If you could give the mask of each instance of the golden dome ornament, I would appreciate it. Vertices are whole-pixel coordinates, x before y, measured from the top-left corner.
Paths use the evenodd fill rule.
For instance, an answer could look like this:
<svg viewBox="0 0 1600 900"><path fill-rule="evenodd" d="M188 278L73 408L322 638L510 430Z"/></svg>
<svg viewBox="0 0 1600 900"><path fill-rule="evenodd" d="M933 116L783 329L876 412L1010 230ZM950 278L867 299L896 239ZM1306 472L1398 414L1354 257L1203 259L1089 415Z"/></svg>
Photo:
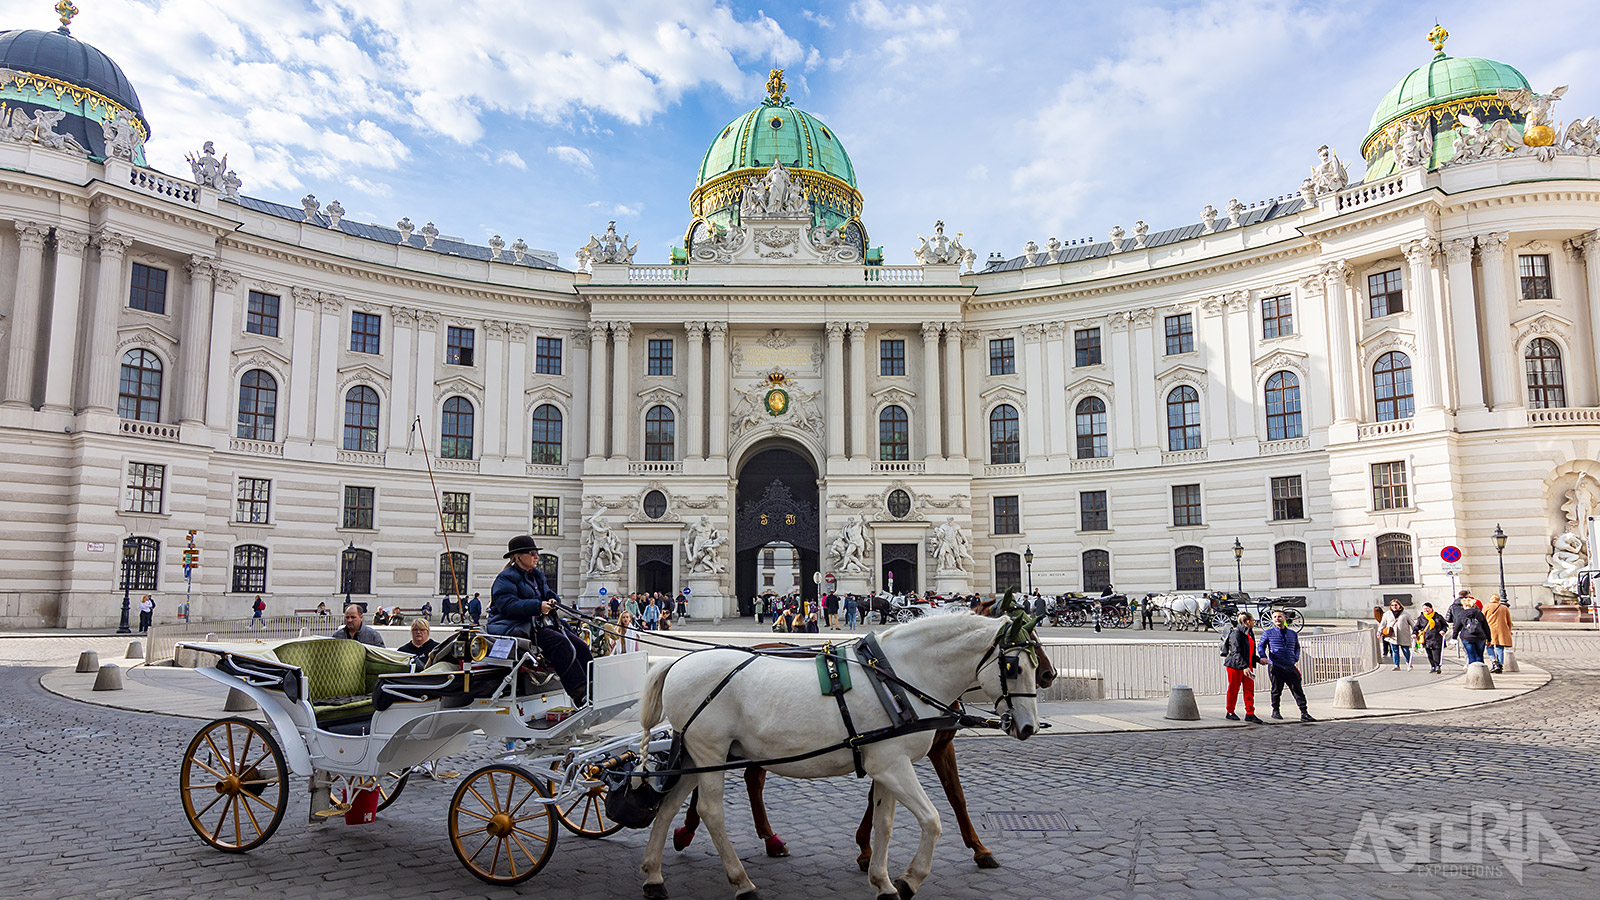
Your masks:
<svg viewBox="0 0 1600 900"><path fill-rule="evenodd" d="M1552 146L1555 142L1555 131L1550 125L1534 125L1526 128L1522 136L1523 142L1528 147L1545 147Z"/></svg>

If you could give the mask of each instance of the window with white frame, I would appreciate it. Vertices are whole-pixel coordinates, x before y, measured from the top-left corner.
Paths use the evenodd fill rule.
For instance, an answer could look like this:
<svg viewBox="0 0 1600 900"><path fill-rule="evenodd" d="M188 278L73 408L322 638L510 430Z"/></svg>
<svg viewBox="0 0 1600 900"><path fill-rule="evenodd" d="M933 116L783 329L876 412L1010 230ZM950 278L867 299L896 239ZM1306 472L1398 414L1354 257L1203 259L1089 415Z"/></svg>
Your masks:
<svg viewBox="0 0 1600 900"><path fill-rule="evenodd" d="M124 510L130 512L158 514L162 512L162 506L165 470L165 465L136 462L129 462L127 475Z"/></svg>
<svg viewBox="0 0 1600 900"><path fill-rule="evenodd" d="M249 524L265 524L269 522L271 483L270 479L250 477L240 477L237 483L235 522Z"/></svg>

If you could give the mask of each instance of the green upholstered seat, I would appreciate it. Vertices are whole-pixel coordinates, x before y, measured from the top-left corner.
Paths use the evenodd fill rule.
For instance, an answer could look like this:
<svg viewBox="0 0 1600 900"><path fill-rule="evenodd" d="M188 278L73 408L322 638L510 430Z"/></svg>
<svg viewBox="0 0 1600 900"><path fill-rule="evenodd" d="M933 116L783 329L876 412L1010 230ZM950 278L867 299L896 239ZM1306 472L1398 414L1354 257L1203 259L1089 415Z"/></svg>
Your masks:
<svg viewBox="0 0 1600 900"><path fill-rule="evenodd" d="M378 675L408 671L406 666L368 653L366 646L356 641L337 639L312 639L279 645L273 652L279 660L300 669L305 681L306 698L310 701L319 724L370 716L373 712L372 694Z"/></svg>

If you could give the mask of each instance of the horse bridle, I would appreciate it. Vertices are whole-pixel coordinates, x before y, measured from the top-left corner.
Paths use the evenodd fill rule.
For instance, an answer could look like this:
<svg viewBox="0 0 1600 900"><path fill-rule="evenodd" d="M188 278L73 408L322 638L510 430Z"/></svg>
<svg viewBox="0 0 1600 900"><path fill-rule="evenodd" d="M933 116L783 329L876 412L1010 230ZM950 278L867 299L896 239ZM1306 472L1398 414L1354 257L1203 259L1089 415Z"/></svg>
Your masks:
<svg viewBox="0 0 1600 900"><path fill-rule="evenodd" d="M1022 678L1020 660L1023 655L1027 655L1037 671L1042 649L1035 632L1038 620L1014 608L1006 614L1010 619L1001 626L993 643L978 663L973 676L981 686L981 671L993 656L997 660L1002 691L993 708L999 715L1002 729L1009 732L1014 718L1014 698L1037 698L1037 691L1027 692L1011 690L1011 682ZM1003 711L999 708L1003 701L1007 708Z"/></svg>

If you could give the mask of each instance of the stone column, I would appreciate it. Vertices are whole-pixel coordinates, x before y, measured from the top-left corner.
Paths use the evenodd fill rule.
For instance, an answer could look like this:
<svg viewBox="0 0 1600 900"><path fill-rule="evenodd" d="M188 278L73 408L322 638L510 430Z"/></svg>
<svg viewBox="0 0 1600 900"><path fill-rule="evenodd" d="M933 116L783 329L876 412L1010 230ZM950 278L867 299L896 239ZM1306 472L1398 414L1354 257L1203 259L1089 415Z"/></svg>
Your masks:
<svg viewBox="0 0 1600 900"><path fill-rule="evenodd" d="M96 289L86 323L86 342L90 349L86 406L89 410L100 412L114 412L117 403L120 359L115 351L120 306L124 256L133 239L112 231L103 231L98 234L95 241L100 257Z"/></svg>
<svg viewBox="0 0 1600 900"><path fill-rule="evenodd" d="M851 370L848 380L851 420L849 453L852 459L869 459L867 389L869 374L869 363L866 346L867 322L851 322L850 327L850 350Z"/></svg>
<svg viewBox="0 0 1600 900"><path fill-rule="evenodd" d="M1577 241L1584 257L1587 286L1587 307L1591 339L1591 352L1596 348L1600 348L1600 231L1594 231L1581 236ZM1600 371L1597 371L1596 391L1600 391ZM1596 361L1593 368L1600 370L1600 361Z"/></svg>
<svg viewBox="0 0 1600 900"><path fill-rule="evenodd" d="M686 322L687 377L688 381L686 400L686 458L696 460L704 458L704 416L706 404L705 389L705 322Z"/></svg>
<svg viewBox="0 0 1600 900"><path fill-rule="evenodd" d="M843 457L845 452L844 413L845 398L844 353L844 337L846 324L842 322L827 322L825 328L826 335L825 366L825 400L827 412L827 434L826 439L827 453L830 458Z"/></svg>
<svg viewBox="0 0 1600 900"><path fill-rule="evenodd" d="M945 323L945 379L946 391L945 402L947 413L947 456L954 458L966 457L965 440L965 421L964 416L966 397L961 361L962 327L958 322Z"/></svg>
<svg viewBox="0 0 1600 900"><path fill-rule="evenodd" d="M393 326L393 363L388 415L389 433L387 444L388 448L403 448L407 446L414 415L415 387L412 372L415 354L413 350L417 310L395 306L390 312ZM344 396L332 398L341 411L344 405ZM299 397L290 399L297 403Z"/></svg>
<svg viewBox="0 0 1600 900"><path fill-rule="evenodd" d="M440 360L438 348L440 317L431 311L420 311L417 317L417 335L416 370L412 418L427 443L429 452L436 456L439 452L440 435L433 427L435 409L436 373Z"/></svg>
<svg viewBox="0 0 1600 900"><path fill-rule="evenodd" d="M1110 397L1108 414L1114 455L1131 452L1138 446L1135 435L1138 418L1138 403L1142 395L1142 385L1134 381L1134 356L1130 330L1131 322L1130 314L1126 312L1112 313L1109 319L1111 367L1114 387L1121 386L1121 395Z"/></svg>
<svg viewBox="0 0 1600 900"><path fill-rule="evenodd" d="M588 456L592 458L603 458L607 456L606 435L607 399L608 395L606 374L608 329L604 323L590 323L589 328L590 341L589 362Z"/></svg>
<svg viewBox="0 0 1600 900"><path fill-rule="evenodd" d="M1337 260L1324 266L1320 271L1324 281L1327 312L1327 325L1331 348L1331 376L1335 423L1353 422L1356 418L1354 352L1348 285L1352 273L1344 260Z"/></svg>
<svg viewBox="0 0 1600 900"><path fill-rule="evenodd" d="M729 426L728 422L730 378L729 369L729 359L726 344L728 326L727 322L709 322L707 326L710 342L710 365L709 456L716 458L727 457Z"/></svg>
<svg viewBox="0 0 1600 900"><path fill-rule="evenodd" d="M1487 351L1490 367L1490 400L1494 410L1523 406L1523 393L1518 389L1517 372L1519 367L1512 341L1510 299L1508 288L1510 274L1507 268L1505 250L1509 235L1505 233L1488 233L1477 238L1483 265L1483 299Z"/></svg>
<svg viewBox="0 0 1600 900"><path fill-rule="evenodd" d="M294 307L293 328L290 340L292 351L288 402L283 404L288 410L288 438L308 443L311 433L312 391L312 377L315 367L313 357L315 339L317 291L296 287L291 289Z"/></svg>
<svg viewBox="0 0 1600 900"><path fill-rule="evenodd" d="M89 240L88 233L57 227L55 231L56 263L47 354L46 378L43 409L69 413L73 411L73 383L77 368L77 356L83 280L83 256Z"/></svg>
<svg viewBox="0 0 1600 900"><path fill-rule="evenodd" d="M1437 243L1430 237L1404 244L1402 248L1409 263L1412 285L1418 354L1421 358L1411 362L1417 409L1420 411L1443 408L1440 374L1440 342L1438 337L1439 317L1434 301L1432 259L1437 250Z"/></svg>
<svg viewBox="0 0 1600 900"><path fill-rule="evenodd" d="M1453 361L1455 403L1459 411L1481 411L1485 409L1484 386L1482 375L1482 355L1479 348L1476 295L1474 290L1472 258L1473 242L1472 238L1459 238L1444 242L1447 265L1447 289L1452 327L1451 353Z"/></svg>
<svg viewBox="0 0 1600 900"><path fill-rule="evenodd" d="M1022 416L1023 410L1019 410L1025 446L1025 459L1043 459L1046 455L1046 436L1049 431L1051 419L1048 400L1045 396L1043 340L1044 336L1044 325L1029 324L1022 327L1023 348L1022 371L1025 387L1027 416Z"/></svg>
<svg viewBox="0 0 1600 900"><path fill-rule="evenodd" d="M483 324L487 342L484 357L484 379L485 389L482 458L504 458L506 442L505 437L506 430L515 426L515 421L508 418L506 408L506 349L507 323L489 319Z"/></svg>
<svg viewBox="0 0 1600 900"><path fill-rule="evenodd" d="M195 255L185 264L189 275L188 299L184 306L179 355L180 390L179 419L181 423L199 425L203 423L206 385L206 368L215 264L214 258Z"/></svg>
<svg viewBox="0 0 1600 900"><path fill-rule="evenodd" d="M611 459L630 459L635 449L631 443L633 408L631 385L632 361L630 352L631 324L623 322L612 322L611 326L613 345L612 428Z"/></svg>
<svg viewBox="0 0 1600 900"><path fill-rule="evenodd" d="M566 336L565 347L573 348L570 356L564 354L562 373L570 373L572 380L572 406L571 417L565 424L569 441L567 460L584 459L590 454L589 432L590 428L589 421L594 417L590 407L592 394L590 385L589 365L591 354L591 337L588 328L570 329Z"/></svg>
<svg viewBox="0 0 1600 900"><path fill-rule="evenodd" d="M226 375L230 372L231 338L238 329L235 318L240 308L238 292L241 282L241 274L218 267L215 272L208 359L207 395L205 417L206 426L215 431L232 433L228 416L233 383ZM275 420L273 435L275 439L283 436L283 423Z"/></svg>
<svg viewBox="0 0 1600 900"><path fill-rule="evenodd" d="M938 323L923 323L921 330L923 362L922 414L924 421L924 459L935 459L942 456L942 405L940 385L939 342L941 327Z"/></svg>
<svg viewBox="0 0 1600 900"><path fill-rule="evenodd" d="M1065 322L1052 322L1045 326L1045 341L1043 358L1045 391L1043 398L1049 425L1047 444L1047 456L1064 456L1070 459L1074 454L1075 439L1073 411L1065 408L1065 388L1066 368L1072 352L1067 343Z"/></svg>
<svg viewBox="0 0 1600 900"><path fill-rule="evenodd" d="M342 446L339 412L343 405L333 401L337 386L339 350L345 337L343 310L345 303L344 298L334 294L322 294L318 297L321 308L315 378L317 387L313 398L302 397L300 402L312 401L314 405L314 442L337 447Z"/></svg>
<svg viewBox="0 0 1600 900"><path fill-rule="evenodd" d="M504 379L505 395L503 399L505 444L501 452L503 458L525 462L529 460L528 437L531 427L531 410L527 403L531 369L530 358L531 327L525 324L509 322L506 327L509 341L507 349L508 361Z"/></svg>
<svg viewBox="0 0 1600 900"><path fill-rule="evenodd" d="M40 294L44 243L50 228L36 223L19 221L14 224L19 239L20 251L10 326L10 343L4 404L32 409L34 373L38 348L40 307L42 302Z"/></svg>

